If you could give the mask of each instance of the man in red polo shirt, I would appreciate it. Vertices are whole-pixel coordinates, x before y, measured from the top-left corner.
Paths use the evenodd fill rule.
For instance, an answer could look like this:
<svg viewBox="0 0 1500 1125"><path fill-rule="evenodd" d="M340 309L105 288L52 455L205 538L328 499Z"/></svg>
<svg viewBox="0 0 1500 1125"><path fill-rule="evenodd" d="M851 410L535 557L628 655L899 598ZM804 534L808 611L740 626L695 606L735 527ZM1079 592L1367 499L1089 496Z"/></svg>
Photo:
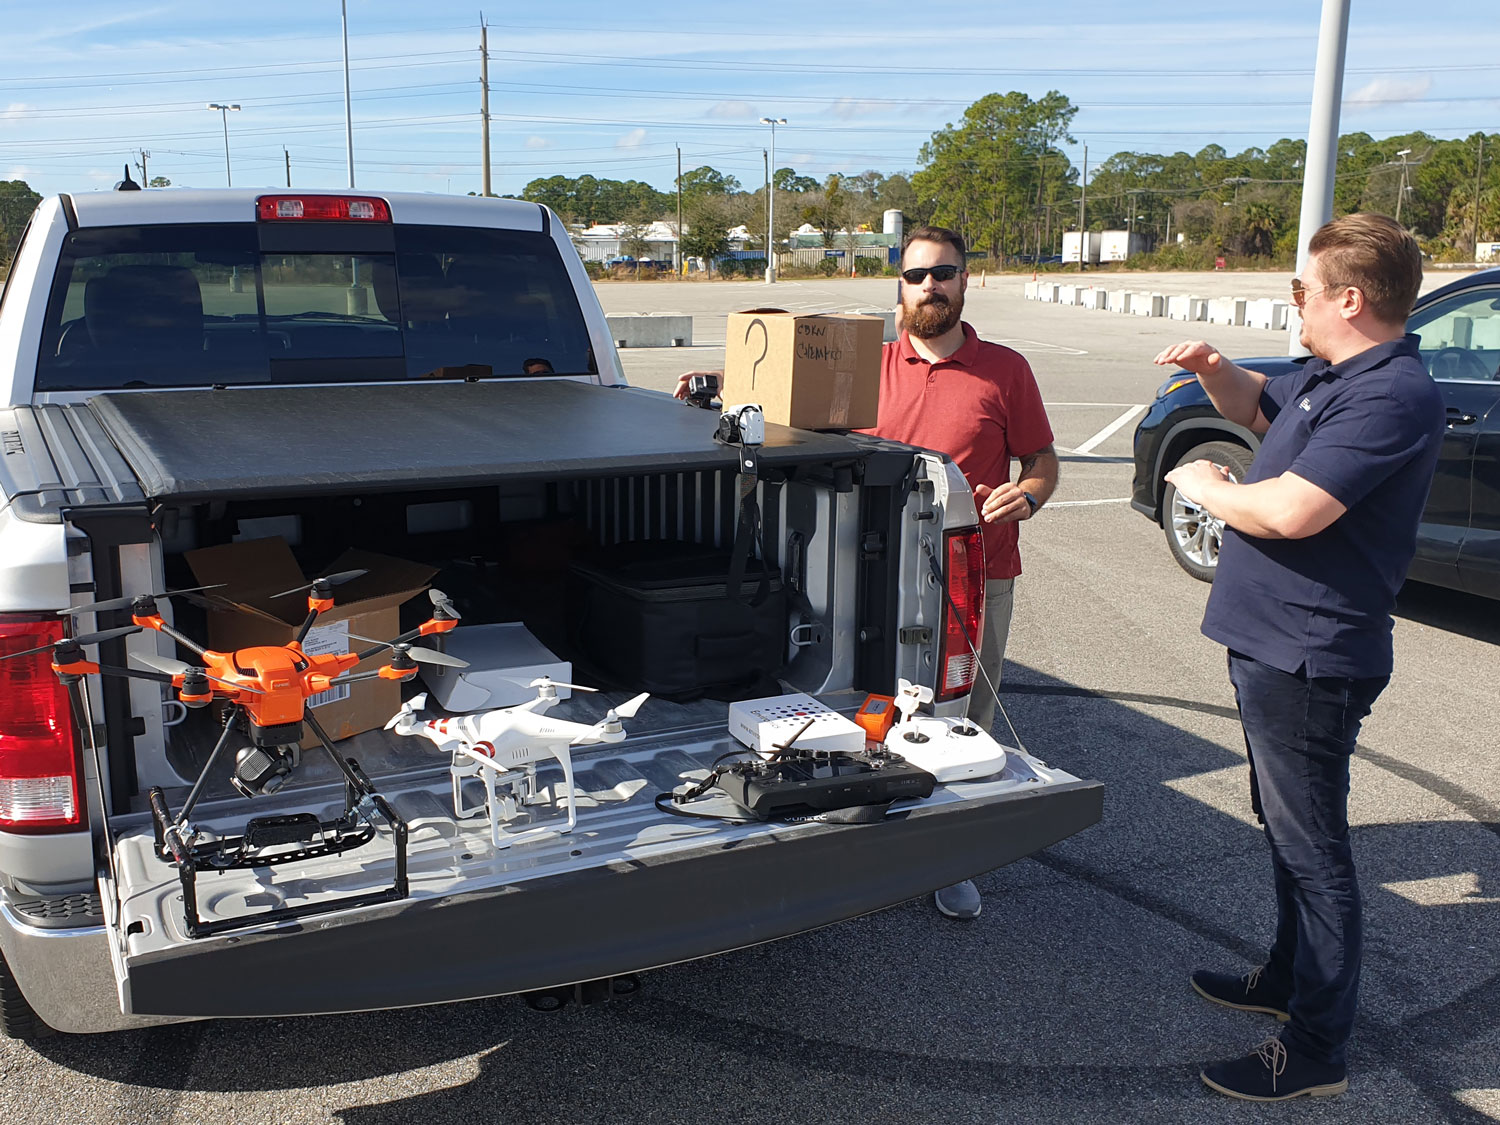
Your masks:
<svg viewBox="0 0 1500 1125"><path fill-rule="evenodd" d="M1014 581L1021 571L1017 527L1046 503L1057 486L1059 466L1053 447L1053 436L1036 381L1025 358L1007 347L982 341L961 318L968 278L963 237L948 228L922 226L909 233L902 256L901 331L897 340L884 347L878 421L871 434L942 452L953 458L973 488L981 516L986 559L986 593L981 665L991 684L999 684L1012 613ZM970 918L980 913L980 897L971 880L936 892L937 909L949 917ZM988 686L977 681L969 705L969 716L987 730L992 725L997 701ZM1011 480L1011 458L1020 463L1016 481Z"/></svg>
<svg viewBox="0 0 1500 1125"><path fill-rule="evenodd" d="M1041 395L1026 359L1012 349L979 340L973 328L961 321L967 284L966 247L960 234L942 227L922 226L909 233L903 251L899 338L885 345L877 425L867 433L948 454L966 475L980 509L986 558L986 590L981 665L991 685L999 683L1012 613L1014 581L1019 574L1018 526L1047 502L1057 485L1059 465ZM948 917L973 918L981 912L980 896L971 880L937 891L937 908ZM997 699L982 681L976 684L969 705L970 717L988 731L993 722ZM675 395L685 398L691 371L681 377ZM1011 458L1019 462L1018 478L1011 482Z"/></svg>

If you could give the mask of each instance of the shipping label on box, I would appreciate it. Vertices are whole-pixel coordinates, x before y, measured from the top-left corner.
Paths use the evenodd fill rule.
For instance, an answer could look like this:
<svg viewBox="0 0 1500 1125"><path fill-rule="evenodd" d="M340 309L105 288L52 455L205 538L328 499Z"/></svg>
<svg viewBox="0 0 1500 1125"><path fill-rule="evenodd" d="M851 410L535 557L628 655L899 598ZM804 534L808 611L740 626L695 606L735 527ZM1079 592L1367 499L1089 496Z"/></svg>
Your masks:
<svg viewBox="0 0 1500 1125"><path fill-rule="evenodd" d="M869 428L877 423L884 328L883 318L856 314L798 315L775 309L757 309L728 316L724 378L721 399L725 406L755 403L761 405L767 422L813 430Z"/></svg>

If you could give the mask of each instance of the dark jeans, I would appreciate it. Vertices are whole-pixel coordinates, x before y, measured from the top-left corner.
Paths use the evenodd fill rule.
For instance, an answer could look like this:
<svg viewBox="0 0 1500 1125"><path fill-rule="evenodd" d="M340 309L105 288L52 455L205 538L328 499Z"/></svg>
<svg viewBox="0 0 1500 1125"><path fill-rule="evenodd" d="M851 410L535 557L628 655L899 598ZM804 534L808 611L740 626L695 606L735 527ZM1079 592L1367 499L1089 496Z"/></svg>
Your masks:
<svg viewBox="0 0 1500 1125"><path fill-rule="evenodd" d="M1350 760L1361 724L1390 677L1350 679L1286 673L1231 650L1228 662L1250 761L1251 800L1271 848L1278 912L1277 932L1261 985L1286 993L1290 1018L1282 1037L1288 1048L1313 1060L1342 1065L1355 1014L1362 953L1361 899L1350 845L1347 812Z"/></svg>

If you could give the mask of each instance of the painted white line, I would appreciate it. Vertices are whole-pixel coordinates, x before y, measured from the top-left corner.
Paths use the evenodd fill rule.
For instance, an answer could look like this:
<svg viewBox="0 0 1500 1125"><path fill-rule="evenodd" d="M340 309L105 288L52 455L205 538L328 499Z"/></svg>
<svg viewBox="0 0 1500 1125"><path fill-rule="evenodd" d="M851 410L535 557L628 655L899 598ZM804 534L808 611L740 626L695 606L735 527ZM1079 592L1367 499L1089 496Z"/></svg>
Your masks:
<svg viewBox="0 0 1500 1125"><path fill-rule="evenodd" d="M1083 356L1090 353L1085 350L1059 345L1048 342L1038 341L1022 338L995 338L992 342L1004 344L1010 344L1025 345L1030 348L1048 350L1076 356Z"/></svg>
<svg viewBox="0 0 1500 1125"><path fill-rule="evenodd" d="M1114 421L1086 441L1075 448L1075 453L1082 454L1088 454L1096 447L1111 436L1141 413L1147 409L1146 404L1132 406Z"/></svg>
<svg viewBox="0 0 1500 1125"><path fill-rule="evenodd" d="M1117 498L1063 501L1050 500L1046 506L1050 508L1084 506L1097 506L1115 504L1127 504L1131 501L1129 497Z"/></svg>

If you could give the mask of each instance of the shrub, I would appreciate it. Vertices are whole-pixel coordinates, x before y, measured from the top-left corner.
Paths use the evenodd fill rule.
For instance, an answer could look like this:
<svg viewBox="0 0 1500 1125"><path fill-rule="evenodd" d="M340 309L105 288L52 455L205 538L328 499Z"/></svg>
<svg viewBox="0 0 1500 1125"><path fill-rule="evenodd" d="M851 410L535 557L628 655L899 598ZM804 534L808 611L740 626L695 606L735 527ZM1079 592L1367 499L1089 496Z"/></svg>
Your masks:
<svg viewBox="0 0 1500 1125"><path fill-rule="evenodd" d="M586 260L584 265L587 276L591 279L597 280L605 278L606 274L605 268L602 262L591 260Z"/></svg>
<svg viewBox="0 0 1500 1125"><path fill-rule="evenodd" d="M816 268L817 272L827 277L831 277L839 272L839 260L831 257L824 257L817 262Z"/></svg>
<svg viewBox="0 0 1500 1125"><path fill-rule="evenodd" d="M878 258L867 256L855 257L854 265L856 275L864 277L879 276L882 272L884 263Z"/></svg>

